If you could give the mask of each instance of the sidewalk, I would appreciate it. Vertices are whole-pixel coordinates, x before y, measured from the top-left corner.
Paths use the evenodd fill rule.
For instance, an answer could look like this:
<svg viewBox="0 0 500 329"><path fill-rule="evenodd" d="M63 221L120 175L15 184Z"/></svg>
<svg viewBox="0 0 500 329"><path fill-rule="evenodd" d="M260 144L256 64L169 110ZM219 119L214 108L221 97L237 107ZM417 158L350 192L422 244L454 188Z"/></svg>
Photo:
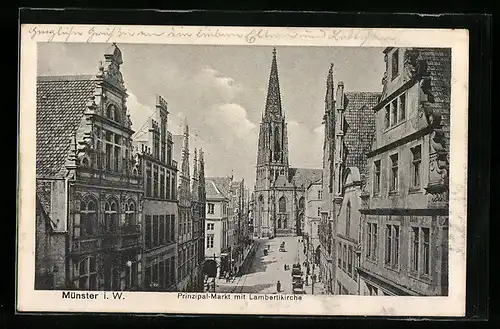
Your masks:
<svg viewBox="0 0 500 329"><path fill-rule="evenodd" d="M326 288L325 288L323 283L321 282L315 282L314 285L314 295L321 295L326 294ZM303 245L301 242L299 245L299 256L300 264L307 260L307 255L303 252L304 250ZM304 291L308 294L312 294L312 273L310 274L308 278L308 285L304 285Z"/></svg>

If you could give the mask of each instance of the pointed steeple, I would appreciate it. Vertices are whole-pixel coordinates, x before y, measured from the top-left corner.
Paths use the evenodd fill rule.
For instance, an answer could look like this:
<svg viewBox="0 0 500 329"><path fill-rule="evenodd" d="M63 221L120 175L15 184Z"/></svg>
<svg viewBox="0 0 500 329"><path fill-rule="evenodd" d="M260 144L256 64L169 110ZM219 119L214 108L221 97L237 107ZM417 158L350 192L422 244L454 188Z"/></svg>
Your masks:
<svg viewBox="0 0 500 329"><path fill-rule="evenodd" d="M271 115L281 116L282 112L282 108L280 91L277 62L276 55L276 47L273 50L273 55L270 74L269 81L268 90L265 108L265 116L267 117Z"/></svg>
<svg viewBox="0 0 500 329"><path fill-rule="evenodd" d="M204 160L204 156L203 149L200 148L199 153L199 169L198 173L199 189L200 192L199 199L200 202L205 202L206 197L205 186L205 181Z"/></svg>
<svg viewBox="0 0 500 329"><path fill-rule="evenodd" d="M182 157L181 168L181 175L189 179L190 174L189 171L189 129L187 124L187 120L185 120L185 125L183 137Z"/></svg>
<svg viewBox="0 0 500 329"><path fill-rule="evenodd" d="M333 110L335 101L334 100L334 90L333 69L334 65L335 64L331 63L327 78L326 84L325 105L325 112Z"/></svg>
<svg viewBox="0 0 500 329"><path fill-rule="evenodd" d="M199 184L198 169L197 150L195 147L194 151L193 168L193 174L191 178L192 183L191 185L191 189L192 201L198 201L199 195Z"/></svg>

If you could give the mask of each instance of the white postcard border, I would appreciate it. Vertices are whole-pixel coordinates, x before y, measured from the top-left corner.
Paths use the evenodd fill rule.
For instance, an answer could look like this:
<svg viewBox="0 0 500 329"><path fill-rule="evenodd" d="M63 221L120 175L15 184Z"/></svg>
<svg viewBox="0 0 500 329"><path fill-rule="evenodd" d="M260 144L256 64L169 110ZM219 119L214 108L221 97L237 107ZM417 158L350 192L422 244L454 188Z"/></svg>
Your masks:
<svg viewBox="0 0 500 329"><path fill-rule="evenodd" d="M18 218L17 309L22 312L115 312L140 313L240 314L281 315L442 316L465 316L467 173L468 66L468 30L420 29L309 28L245 27L157 26L57 25L22 25L20 57L19 166ZM36 104L37 42L101 42L164 44L302 46L383 47L389 46L414 47L444 47L452 49L451 136L450 148L449 293L448 297L406 297L302 295L301 301L249 300L250 294L246 294L246 300L178 299L178 293L124 292L121 299L104 299L102 291L96 300L79 300L63 299L60 291L34 291L35 243L35 230Z"/></svg>

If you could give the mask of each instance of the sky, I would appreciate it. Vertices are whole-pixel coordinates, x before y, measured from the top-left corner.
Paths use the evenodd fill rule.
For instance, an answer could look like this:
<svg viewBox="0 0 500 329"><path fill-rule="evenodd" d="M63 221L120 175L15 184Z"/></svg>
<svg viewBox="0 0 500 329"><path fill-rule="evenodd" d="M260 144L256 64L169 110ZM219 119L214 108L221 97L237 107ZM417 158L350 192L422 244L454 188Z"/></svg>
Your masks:
<svg viewBox="0 0 500 329"><path fill-rule="evenodd" d="M182 124L187 121L190 132L190 148L204 148L206 177L234 175L235 179L245 178L245 185L252 189L254 183L259 127L265 103L272 57L272 47L264 46L151 45L140 44L118 44L123 56L123 63L120 68L128 91L127 105L135 131L140 131L149 117L153 114L156 96L160 95L169 103L169 129L174 135L183 133ZM334 83L344 82L346 91L369 91L380 92L382 88L381 82L385 68L383 48L281 46L276 48L283 111L288 124L289 156L290 166L302 168L322 168L323 127L322 122L327 75L330 63L334 63ZM108 44L90 43L38 43L38 75L95 74Z"/></svg>

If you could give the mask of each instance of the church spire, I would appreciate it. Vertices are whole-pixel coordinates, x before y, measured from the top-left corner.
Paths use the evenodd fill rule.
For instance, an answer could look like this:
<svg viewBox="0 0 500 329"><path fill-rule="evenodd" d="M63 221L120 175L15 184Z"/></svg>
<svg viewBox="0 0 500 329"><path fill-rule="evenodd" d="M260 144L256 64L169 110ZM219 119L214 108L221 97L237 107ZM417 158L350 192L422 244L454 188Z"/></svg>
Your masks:
<svg viewBox="0 0 500 329"><path fill-rule="evenodd" d="M189 130L187 122L187 120L185 120L185 124L183 137L182 158L181 169L181 173L184 177L189 178L190 174L189 173Z"/></svg>
<svg viewBox="0 0 500 329"><path fill-rule="evenodd" d="M325 112L329 111L333 111L334 107L334 88L333 73L333 69L334 65L335 64L331 63L327 78L326 86L325 103Z"/></svg>
<svg viewBox="0 0 500 329"><path fill-rule="evenodd" d="M276 56L276 47L273 50L273 55L270 74L269 81L268 90L265 108L265 116L267 117L271 115L281 116L282 110L280 90L278 74L278 70Z"/></svg>

